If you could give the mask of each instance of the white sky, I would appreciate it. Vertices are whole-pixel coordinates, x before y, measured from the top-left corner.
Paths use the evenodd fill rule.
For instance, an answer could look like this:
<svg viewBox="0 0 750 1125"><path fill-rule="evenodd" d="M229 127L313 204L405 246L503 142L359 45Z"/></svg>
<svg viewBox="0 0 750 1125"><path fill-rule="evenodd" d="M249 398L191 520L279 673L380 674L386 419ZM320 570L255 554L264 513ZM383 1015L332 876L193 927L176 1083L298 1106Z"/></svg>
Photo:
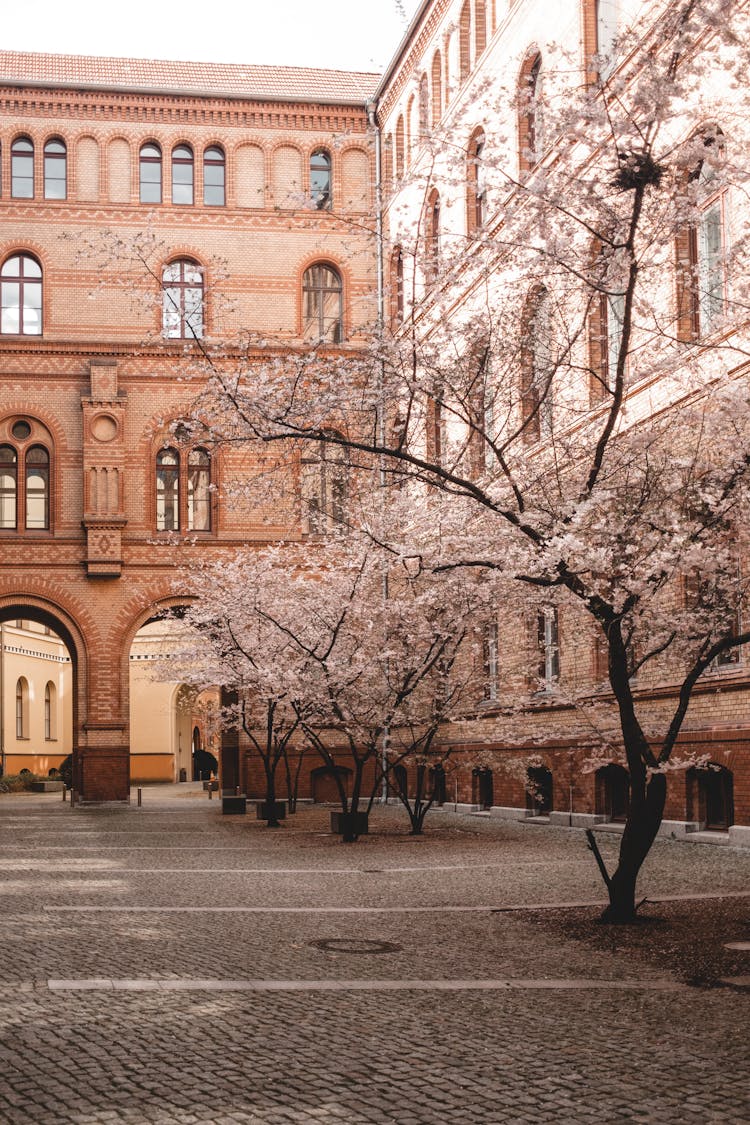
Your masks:
<svg viewBox="0 0 750 1125"><path fill-rule="evenodd" d="M378 0L362 3L354 0L183 0L169 3L156 0L130 0L114 6L100 0L3 0L2 5L2 49L74 54L157 58L162 59L304 66L383 72L394 53L421 0Z"/></svg>

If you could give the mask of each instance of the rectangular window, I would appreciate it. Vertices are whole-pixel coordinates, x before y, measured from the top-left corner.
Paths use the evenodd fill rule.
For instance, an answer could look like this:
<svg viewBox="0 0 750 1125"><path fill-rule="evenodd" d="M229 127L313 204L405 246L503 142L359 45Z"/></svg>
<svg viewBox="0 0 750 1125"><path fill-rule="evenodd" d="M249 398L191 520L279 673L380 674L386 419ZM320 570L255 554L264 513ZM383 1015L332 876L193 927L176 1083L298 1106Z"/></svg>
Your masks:
<svg viewBox="0 0 750 1125"><path fill-rule="evenodd" d="M722 202L719 198L702 213L697 231L698 276L700 325L702 333L708 332L724 311L724 253L722 229Z"/></svg>

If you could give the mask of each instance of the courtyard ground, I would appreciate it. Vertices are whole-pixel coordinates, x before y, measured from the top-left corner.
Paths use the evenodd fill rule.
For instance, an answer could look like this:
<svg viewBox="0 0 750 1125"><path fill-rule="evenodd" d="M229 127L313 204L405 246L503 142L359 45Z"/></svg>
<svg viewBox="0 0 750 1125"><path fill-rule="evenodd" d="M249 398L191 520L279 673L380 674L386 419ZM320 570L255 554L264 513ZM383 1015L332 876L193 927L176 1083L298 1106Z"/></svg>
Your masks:
<svg viewBox="0 0 750 1125"><path fill-rule="evenodd" d="M327 833L328 811L307 808L273 831L251 817L222 817L220 804L192 785L146 789L141 809L72 809L55 794L0 797L2 1004L0 1008L0 1122L313 1123L439 1123L572 1122L749 1123L750 989L750 850L658 840L642 874L643 924L637 927L603 927L596 922L603 886L581 831L433 811L423 838L411 838L398 808L374 809L372 834L349 846ZM601 848L611 867L618 838L601 833Z"/></svg>

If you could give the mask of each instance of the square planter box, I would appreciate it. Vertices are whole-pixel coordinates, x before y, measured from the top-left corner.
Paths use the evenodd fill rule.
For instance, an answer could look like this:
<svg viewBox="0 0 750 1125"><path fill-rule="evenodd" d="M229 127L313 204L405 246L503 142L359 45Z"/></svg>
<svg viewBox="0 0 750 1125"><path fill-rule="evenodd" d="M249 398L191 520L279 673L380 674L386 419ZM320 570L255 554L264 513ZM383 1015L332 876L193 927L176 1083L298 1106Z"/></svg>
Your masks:
<svg viewBox="0 0 750 1125"><path fill-rule="evenodd" d="M274 812L277 819L285 819L286 815L286 801L276 801L272 803L274 807ZM267 802L258 802L256 806L256 815L257 819L268 819L269 813Z"/></svg>
<svg viewBox="0 0 750 1125"><path fill-rule="evenodd" d="M205 780L201 783L204 791L208 791L208 790L216 792L219 788L219 783L217 779L212 780Z"/></svg>
<svg viewBox="0 0 750 1125"><path fill-rule="evenodd" d="M224 796L222 799L222 814L227 815L245 815L247 799L245 796L238 796Z"/></svg>
<svg viewBox="0 0 750 1125"><path fill-rule="evenodd" d="M331 812L331 831L338 834L357 835L363 835L368 834L368 813L364 812L348 813L339 812Z"/></svg>
<svg viewBox="0 0 750 1125"><path fill-rule="evenodd" d="M31 783L31 792L60 792L64 787L62 780L51 780L39 780Z"/></svg>

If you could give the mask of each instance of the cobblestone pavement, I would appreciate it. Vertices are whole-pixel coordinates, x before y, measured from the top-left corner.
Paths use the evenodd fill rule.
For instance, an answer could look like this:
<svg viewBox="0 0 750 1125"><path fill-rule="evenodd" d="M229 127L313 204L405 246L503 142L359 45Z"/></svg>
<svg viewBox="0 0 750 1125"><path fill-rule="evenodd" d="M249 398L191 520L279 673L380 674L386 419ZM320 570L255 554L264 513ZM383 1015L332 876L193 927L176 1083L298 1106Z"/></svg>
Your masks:
<svg viewBox="0 0 750 1125"><path fill-rule="evenodd" d="M372 834L347 847L328 834L326 810L304 810L275 832L249 817L221 817L220 804L186 786L145 791L143 809L71 809L55 795L0 797L0 945L5 981L0 1017L0 1122L311 1123L432 1123L571 1122L750 1123L748 1092L750 997L750 855L743 849L658 841L642 875L653 923L628 929L596 926L593 908L562 906L602 900L599 875L580 831L431 812L424 838L410 838L398 809L375 809ZM618 840L602 834L602 853L613 864ZM554 903L562 909L527 909Z"/></svg>

